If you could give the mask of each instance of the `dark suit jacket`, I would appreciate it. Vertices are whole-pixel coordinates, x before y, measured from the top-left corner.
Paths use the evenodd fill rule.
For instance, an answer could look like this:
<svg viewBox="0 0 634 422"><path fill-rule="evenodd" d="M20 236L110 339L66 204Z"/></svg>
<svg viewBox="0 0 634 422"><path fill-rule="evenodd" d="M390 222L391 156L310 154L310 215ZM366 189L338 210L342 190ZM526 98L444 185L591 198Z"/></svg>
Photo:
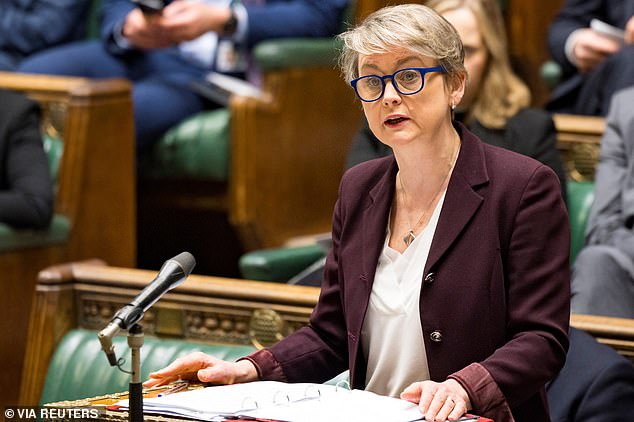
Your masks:
<svg viewBox="0 0 634 422"><path fill-rule="evenodd" d="M1 0L0 5L0 52L10 55L16 62L20 59L43 49L85 37L86 29L86 20L90 7L90 0L58 0L52 1L30 0Z"/></svg>
<svg viewBox="0 0 634 422"><path fill-rule="evenodd" d="M571 328L569 333L570 347L564 368L547 388L551 418L553 422L620 422L634 418L634 365L611 348L599 343L590 335L582 331Z"/></svg>
<svg viewBox="0 0 634 422"><path fill-rule="evenodd" d="M569 231L568 220L555 175L549 168L534 160L507 150L484 144L459 124L462 147L449 183L436 231L425 267L420 300L420 314L431 379L441 381L454 376L468 391L475 413L493 417L498 422L505 420L497 410L510 406L516 421L548 421L548 414L544 386L563 366L566 351L569 313ZM351 169L343 177L333 219L333 249L328 256L320 298L308 325L271 348L250 356L263 379L322 382L349 368L353 388L364 388L366 361L361 348L360 335L378 260L383 246L394 189L397 166L393 156L366 162ZM481 391L493 385L507 398L495 409L490 397L482 397Z"/></svg>
<svg viewBox="0 0 634 422"><path fill-rule="evenodd" d="M509 119L504 129L489 129L476 120L468 126L470 130L483 141L489 144L505 148L533 158L552 168L559 178L562 189L562 194L566 200L566 175L560 154L556 147L556 130L551 116L542 110L527 108L521 110L515 115ZM364 118L362 127L355 135L352 145L347 157L347 166L351 167L364 161L393 154L391 148L379 141L369 128Z"/></svg>
<svg viewBox="0 0 634 422"><path fill-rule="evenodd" d="M46 226L50 221L53 210L53 192L48 163L42 145L42 140L39 129L39 110L36 104L21 94L0 90L0 222L9 224L16 227L24 227L37 228Z"/></svg>

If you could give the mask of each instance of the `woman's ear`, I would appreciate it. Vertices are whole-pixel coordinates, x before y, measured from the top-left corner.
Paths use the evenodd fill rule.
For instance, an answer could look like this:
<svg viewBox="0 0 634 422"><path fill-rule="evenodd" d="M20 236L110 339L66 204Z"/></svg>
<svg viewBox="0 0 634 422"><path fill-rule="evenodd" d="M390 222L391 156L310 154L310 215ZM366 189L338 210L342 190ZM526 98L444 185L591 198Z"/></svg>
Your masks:
<svg viewBox="0 0 634 422"><path fill-rule="evenodd" d="M464 95L466 86L467 78L467 73L461 73L463 74L457 75L453 78L452 85L453 86L452 91L450 94L450 105L454 105L457 106L461 101Z"/></svg>

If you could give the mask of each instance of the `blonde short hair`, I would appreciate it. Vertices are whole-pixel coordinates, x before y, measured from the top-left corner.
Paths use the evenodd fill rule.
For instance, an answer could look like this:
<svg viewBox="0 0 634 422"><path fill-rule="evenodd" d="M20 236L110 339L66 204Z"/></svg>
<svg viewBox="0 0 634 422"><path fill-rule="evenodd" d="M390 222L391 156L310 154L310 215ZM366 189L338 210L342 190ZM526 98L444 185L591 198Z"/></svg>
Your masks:
<svg viewBox="0 0 634 422"><path fill-rule="evenodd" d="M429 0L424 3L441 14L457 9L466 8L472 12L475 18L488 55L488 65L484 72L480 88L466 116L466 120L477 119L483 126L491 128L502 128L506 126L508 120L522 108L529 106L531 100L529 88L516 76L511 67L508 51L505 28L501 12L497 0Z"/></svg>
<svg viewBox="0 0 634 422"><path fill-rule="evenodd" d="M339 35L344 44L340 57L339 62L344 79L349 82L359 76L358 62L361 55L381 54L389 52L399 48L404 48L413 52L436 60L445 71L445 83L449 83L453 86L463 78L466 73L464 65L464 52L461 40L455 29L443 18L437 13L424 5L414 4L405 4L394 6L384 7L372 13L359 25Z"/></svg>

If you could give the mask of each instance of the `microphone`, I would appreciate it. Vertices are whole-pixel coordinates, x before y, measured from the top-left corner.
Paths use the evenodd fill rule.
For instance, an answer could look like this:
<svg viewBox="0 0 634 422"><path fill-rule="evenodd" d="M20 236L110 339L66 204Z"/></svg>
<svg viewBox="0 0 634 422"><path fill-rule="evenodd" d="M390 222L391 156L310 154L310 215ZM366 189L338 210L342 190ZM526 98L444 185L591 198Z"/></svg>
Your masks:
<svg viewBox="0 0 634 422"><path fill-rule="evenodd" d="M98 335L103 351L105 352L111 366L117 366L112 339L121 329L127 330L143 318L144 312L148 309L168 291L183 283L192 271L196 263L193 255L188 252L182 252L182 253L166 261L162 266L157 276L149 285L144 288L134 300L120 309L114 316L106 327Z"/></svg>

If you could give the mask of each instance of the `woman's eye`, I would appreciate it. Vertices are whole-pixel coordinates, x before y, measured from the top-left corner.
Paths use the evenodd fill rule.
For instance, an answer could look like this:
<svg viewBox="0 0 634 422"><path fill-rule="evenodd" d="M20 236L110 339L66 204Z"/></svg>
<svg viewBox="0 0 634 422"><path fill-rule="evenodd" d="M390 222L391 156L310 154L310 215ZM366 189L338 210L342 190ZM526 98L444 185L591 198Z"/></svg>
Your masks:
<svg viewBox="0 0 634 422"><path fill-rule="evenodd" d="M412 70L406 70L401 72L397 75L397 79L400 84L404 84L410 86L418 84L420 80L420 75L418 71Z"/></svg>
<svg viewBox="0 0 634 422"><path fill-rule="evenodd" d="M381 85L381 81L379 78L375 77L369 77L365 79L365 83L367 87L372 88L380 87Z"/></svg>

